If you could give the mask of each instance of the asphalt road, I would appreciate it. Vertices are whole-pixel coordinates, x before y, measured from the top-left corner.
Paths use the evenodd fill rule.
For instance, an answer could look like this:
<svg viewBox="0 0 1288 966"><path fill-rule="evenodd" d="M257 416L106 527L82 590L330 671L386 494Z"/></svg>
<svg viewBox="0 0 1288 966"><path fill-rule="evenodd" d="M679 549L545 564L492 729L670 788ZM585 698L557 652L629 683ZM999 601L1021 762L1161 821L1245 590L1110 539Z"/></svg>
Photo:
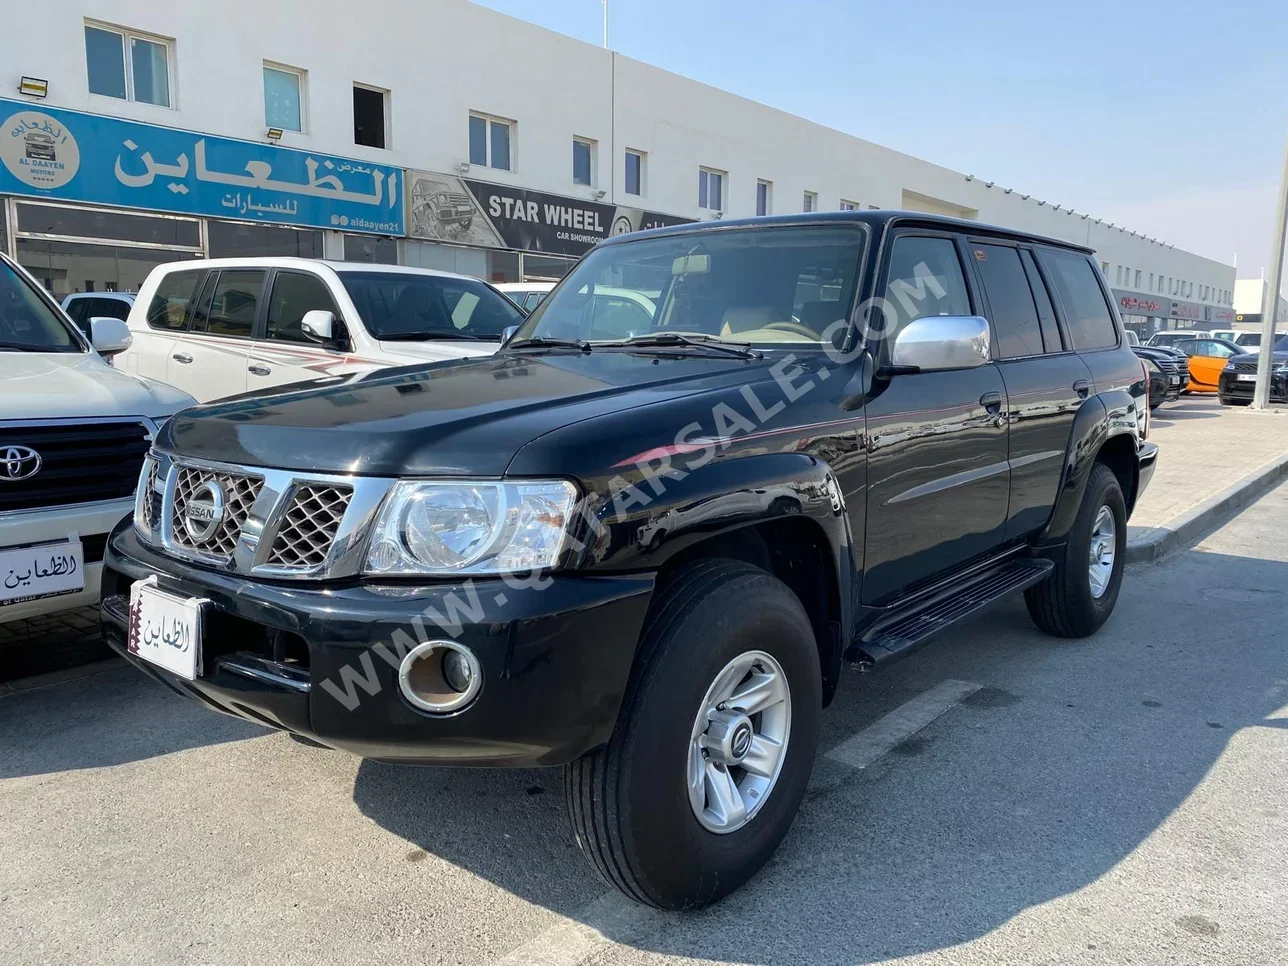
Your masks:
<svg viewBox="0 0 1288 966"><path fill-rule="evenodd" d="M0 698L0 963L544 963L642 963L857 964L905 957L908 963L1268 964L1288 961L1288 544L1288 488L1280 488L1189 553L1130 571L1117 614L1095 639L1070 644L1033 631L1021 604L1008 604L878 676L847 675L825 722L821 756L803 812L770 866L747 888L706 913L677 915L640 911L598 884L566 834L557 773L420 770L376 765L302 745L187 704L125 668Z"/></svg>

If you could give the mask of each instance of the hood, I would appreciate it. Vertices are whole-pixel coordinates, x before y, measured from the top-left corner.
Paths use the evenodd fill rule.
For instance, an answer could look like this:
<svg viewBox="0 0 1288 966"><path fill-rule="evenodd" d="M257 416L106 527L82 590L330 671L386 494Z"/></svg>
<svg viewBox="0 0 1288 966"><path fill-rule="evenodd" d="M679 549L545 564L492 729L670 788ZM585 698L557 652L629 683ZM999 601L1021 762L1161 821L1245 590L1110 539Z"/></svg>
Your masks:
<svg viewBox="0 0 1288 966"><path fill-rule="evenodd" d="M382 341L378 343L384 365L414 365L426 362L436 362L476 358L493 354L501 347L499 342L478 342L467 340L425 340L421 341Z"/></svg>
<svg viewBox="0 0 1288 966"><path fill-rule="evenodd" d="M606 351L586 354L557 350L547 353L505 353L478 359L336 377L237 397L193 409L166 424L158 446L177 455L269 467L385 476L456 475L502 476L516 451L540 436L580 420L766 377L774 359L748 360L692 354L678 356Z"/></svg>
<svg viewBox="0 0 1288 966"><path fill-rule="evenodd" d="M1249 363L1258 364L1260 356L1259 349L1251 352L1240 355L1233 356L1228 359L1227 365L1234 363L1240 363L1244 364ZM1288 363L1288 350L1278 350L1272 353L1272 362L1275 367Z"/></svg>
<svg viewBox="0 0 1288 966"><path fill-rule="evenodd" d="M165 417L195 403L191 396L168 385L124 372L110 366L95 353L55 353L3 352L0 358L4 378L0 385L0 419L126 416Z"/></svg>

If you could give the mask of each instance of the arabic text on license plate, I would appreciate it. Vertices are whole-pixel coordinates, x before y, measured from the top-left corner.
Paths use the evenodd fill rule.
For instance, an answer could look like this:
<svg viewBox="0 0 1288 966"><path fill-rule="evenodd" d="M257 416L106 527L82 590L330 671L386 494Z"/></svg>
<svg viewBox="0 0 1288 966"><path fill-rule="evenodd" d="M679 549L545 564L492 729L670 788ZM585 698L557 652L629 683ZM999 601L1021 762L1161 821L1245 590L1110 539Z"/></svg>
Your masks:
<svg viewBox="0 0 1288 966"><path fill-rule="evenodd" d="M45 597L78 592L84 589L83 548L79 538L14 548L0 549L0 606Z"/></svg>
<svg viewBox="0 0 1288 966"><path fill-rule="evenodd" d="M1256 374L1239 374L1237 377L1237 381L1242 382L1256 382Z"/></svg>
<svg viewBox="0 0 1288 966"><path fill-rule="evenodd" d="M174 595L160 590L153 584L154 577L133 584L130 593L129 626L127 648L129 652L188 680L195 680L199 666L201 645L201 612L203 601Z"/></svg>

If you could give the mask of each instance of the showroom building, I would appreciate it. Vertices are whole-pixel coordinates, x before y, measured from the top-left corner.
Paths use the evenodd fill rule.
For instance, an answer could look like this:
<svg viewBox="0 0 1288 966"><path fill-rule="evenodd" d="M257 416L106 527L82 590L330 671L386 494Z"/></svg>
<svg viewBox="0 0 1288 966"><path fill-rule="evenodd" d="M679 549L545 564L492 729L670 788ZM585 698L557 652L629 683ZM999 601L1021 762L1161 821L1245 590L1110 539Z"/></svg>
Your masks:
<svg viewBox="0 0 1288 966"><path fill-rule="evenodd" d="M556 279L606 235L664 224L812 210L900 208L979 219L1094 247L1127 322L1143 334L1160 327L1213 327L1233 320L1234 269L1066 207L885 148L467 2L395 0L379 18L357 18L330 0L311 4L303 20L300 5L228 0L216 6L139 0L66 1L8 23L8 71L0 80L0 244L57 293L136 289L153 264L205 255L291 254L453 269L493 280Z"/></svg>

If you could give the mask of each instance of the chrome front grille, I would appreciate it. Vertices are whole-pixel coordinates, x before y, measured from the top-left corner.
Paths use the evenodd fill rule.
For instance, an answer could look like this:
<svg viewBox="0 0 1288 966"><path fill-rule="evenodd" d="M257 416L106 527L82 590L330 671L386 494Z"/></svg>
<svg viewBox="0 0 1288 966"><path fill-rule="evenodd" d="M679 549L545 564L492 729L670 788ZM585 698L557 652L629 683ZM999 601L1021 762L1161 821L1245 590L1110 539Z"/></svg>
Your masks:
<svg viewBox="0 0 1288 966"><path fill-rule="evenodd" d="M173 542L179 547L200 554L230 561L236 548L245 522L263 484L263 478L185 466L177 466L171 501L171 532ZM223 514L213 532L201 539L195 538L188 528L187 513L190 504L201 497L208 484L215 484L223 493Z"/></svg>
<svg viewBox="0 0 1288 966"><path fill-rule="evenodd" d="M353 495L352 487L307 483L296 485L292 491L288 507L280 522L266 564L274 567L310 569L322 566L327 559Z"/></svg>
<svg viewBox="0 0 1288 966"><path fill-rule="evenodd" d="M378 510L394 480L281 470L202 461L152 452L141 472L135 504L136 532L141 540L174 556L228 572L293 580L350 577L362 572L367 537Z"/></svg>
<svg viewBox="0 0 1288 966"><path fill-rule="evenodd" d="M140 526L149 534L154 532L160 517L160 495L157 491L159 478L159 465L156 459L149 456L145 462L145 471L136 503L136 513Z"/></svg>

